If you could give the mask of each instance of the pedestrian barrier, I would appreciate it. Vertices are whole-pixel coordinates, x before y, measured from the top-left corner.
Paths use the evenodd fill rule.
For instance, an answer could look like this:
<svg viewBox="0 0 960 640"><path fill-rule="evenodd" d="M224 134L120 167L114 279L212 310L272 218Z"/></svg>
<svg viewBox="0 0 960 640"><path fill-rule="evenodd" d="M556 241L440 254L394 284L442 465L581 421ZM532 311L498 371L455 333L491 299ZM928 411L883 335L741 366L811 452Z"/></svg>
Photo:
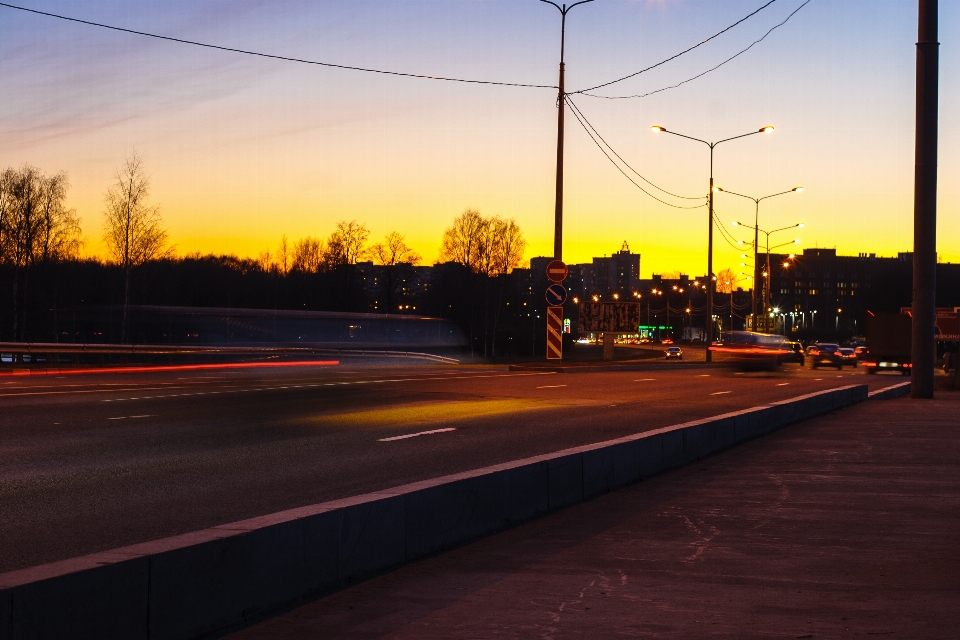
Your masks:
<svg viewBox="0 0 960 640"><path fill-rule="evenodd" d="M603 442L277 513L181 535L7 573L0 575L0 640L38 640L60 638L179 640L198 638L242 626L277 610L542 515L695 461L799 421L864 401L868 398L867 385L846 386Z"/></svg>

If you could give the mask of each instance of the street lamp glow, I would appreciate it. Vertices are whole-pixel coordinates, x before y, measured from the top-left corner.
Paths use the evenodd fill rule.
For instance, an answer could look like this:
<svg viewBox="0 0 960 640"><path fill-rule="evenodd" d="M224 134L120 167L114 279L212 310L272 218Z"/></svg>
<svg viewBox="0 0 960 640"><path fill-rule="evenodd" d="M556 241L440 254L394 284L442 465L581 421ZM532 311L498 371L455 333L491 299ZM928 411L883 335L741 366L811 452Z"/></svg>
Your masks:
<svg viewBox="0 0 960 640"><path fill-rule="evenodd" d="M732 221L732 226L739 226L739 223L736 221Z"/></svg>
<svg viewBox="0 0 960 640"><path fill-rule="evenodd" d="M653 132L666 132L666 129L663 127L658 125L654 125L650 127Z"/></svg>
<svg viewBox="0 0 960 640"><path fill-rule="evenodd" d="M799 186L796 187L791 190L798 193L803 192L804 188L805 187Z"/></svg>
<svg viewBox="0 0 960 640"><path fill-rule="evenodd" d="M774 127L769 125L762 127L759 131L759 132L764 133L772 133L774 129Z"/></svg>
<svg viewBox="0 0 960 640"><path fill-rule="evenodd" d="M795 239L794 244L800 244L801 242L802 241L798 238L799 239Z"/></svg>
<svg viewBox="0 0 960 640"><path fill-rule="evenodd" d="M805 225L804 223L800 223L796 226L799 228L801 228L805 227Z"/></svg>
<svg viewBox="0 0 960 640"><path fill-rule="evenodd" d="M718 186L713 186L712 189L712 191L716 192L720 192L724 190Z"/></svg>

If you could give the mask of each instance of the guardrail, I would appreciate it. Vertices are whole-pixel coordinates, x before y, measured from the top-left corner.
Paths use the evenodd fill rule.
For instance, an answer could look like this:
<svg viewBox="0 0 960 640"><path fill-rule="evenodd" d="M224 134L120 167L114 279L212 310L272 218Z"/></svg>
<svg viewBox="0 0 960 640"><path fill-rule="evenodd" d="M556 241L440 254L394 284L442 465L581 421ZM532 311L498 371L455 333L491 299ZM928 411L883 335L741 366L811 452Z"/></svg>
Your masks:
<svg viewBox="0 0 960 640"><path fill-rule="evenodd" d="M446 364L459 364L459 360L444 356L420 352L363 349L359 348L341 348L302 346L211 346L189 345L142 345L62 343L0 342L0 354L12 354L17 361L17 356L29 355L49 357L63 355L77 356L84 355L116 355L123 356L138 355L142 356L159 355L253 356L308 355L351 357L373 357L425 359Z"/></svg>

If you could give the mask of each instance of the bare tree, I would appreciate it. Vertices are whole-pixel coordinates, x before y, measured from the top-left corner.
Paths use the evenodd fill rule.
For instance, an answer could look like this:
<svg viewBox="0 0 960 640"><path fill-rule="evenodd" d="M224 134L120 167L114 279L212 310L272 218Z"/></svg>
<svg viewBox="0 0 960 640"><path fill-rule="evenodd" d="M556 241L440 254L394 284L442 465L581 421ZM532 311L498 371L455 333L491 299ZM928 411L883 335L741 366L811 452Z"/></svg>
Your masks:
<svg viewBox="0 0 960 640"><path fill-rule="evenodd" d="M454 221L450 228L445 230L441 244L440 257L440 262L457 262L477 272L482 271L485 260L489 222L475 209L465 209Z"/></svg>
<svg viewBox="0 0 960 640"><path fill-rule="evenodd" d="M14 340L23 337L25 320L21 318L20 297L26 289L26 269L34 264L75 257L81 244L80 222L73 210L66 209L65 202L68 185L66 174L61 173L46 177L37 167L25 165L19 169L8 168L0 176L0 255L3 261L14 266L12 335Z"/></svg>
<svg viewBox="0 0 960 640"><path fill-rule="evenodd" d="M441 245L440 260L460 263L476 273L488 277L483 278L484 298L484 355L489 351L492 355L494 350L490 341L489 302L489 291L490 277L507 274L519 265L523 258L526 242L519 227L513 219L506 220L496 216L487 219L478 211L468 208L456 218L451 226L444 233ZM493 321L493 343L495 339L504 283L501 279L497 306ZM471 345L473 338L471 325Z"/></svg>
<svg viewBox="0 0 960 640"><path fill-rule="evenodd" d="M716 283L716 292L721 293L731 293L734 289L737 278L736 274L733 269L727 268L718 272Z"/></svg>
<svg viewBox="0 0 960 640"><path fill-rule="evenodd" d="M490 240L489 245L492 256L490 274L497 275L510 273L514 269L522 262L527 244L522 232L514 219L506 220L496 217L490 220L489 229Z"/></svg>
<svg viewBox="0 0 960 640"><path fill-rule="evenodd" d="M121 329L121 343L126 342L126 335L131 279L133 269L147 262L170 255L172 248L167 246L168 234L162 226L159 206L149 204L150 180L145 171L143 159L134 151L117 170L114 182L105 194L104 229L103 237L112 260L124 268L124 299Z"/></svg>
<svg viewBox="0 0 960 640"><path fill-rule="evenodd" d="M421 260L421 256L405 243L405 237L395 231L386 234L383 242L374 244L368 250L368 255L376 262L385 266L393 266L403 263L413 265L418 264Z"/></svg>
<svg viewBox="0 0 960 640"><path fill-rule="evenodd" d="M322 269L324 265L324 247L321 240L308 236L295 242L292 249L290 266L291 270L309 273L316 273Z"/></svg>
<svg viewBox="0 0 960 640"><path fill-rule="evenodd" d="M277 265L282 275L286 275L290 269L290 258L291 252L286 235L283 235L277 250Z"/></svg>
<svg viewBox="0 0 960 640"><path fill-rule="evenodd" d="M45 261L69 259L77 259L82 245L80 221L73 209L65 209L66 194L69 184L65 173L61 172L43 180L40 191L39 211L40 219L37 251L40 260Z"/></svg>
<svg viewBox="0 0 960 640"><path fill-rule="evenodd" d="M381 265L384 273L383 284L386 296L385 309L389 314L395 307L395 294L399 284L403 283L404 273L397 274L398 270L406 271L406 275L412 275L412 266L420 262L421 257L406 244L404 236L395 231L386 234L383 242L372 245L367 252L373 260Z"/></svg>
<svg viewBox="0 0 960 640"><path fill-rule="evenodd" d="M327 241L325 253L326 268L331 268L344 264L355 264L364 253L364 246L369 236L369 231L366 226L355 221L338 221L336 228Z"/></svg>

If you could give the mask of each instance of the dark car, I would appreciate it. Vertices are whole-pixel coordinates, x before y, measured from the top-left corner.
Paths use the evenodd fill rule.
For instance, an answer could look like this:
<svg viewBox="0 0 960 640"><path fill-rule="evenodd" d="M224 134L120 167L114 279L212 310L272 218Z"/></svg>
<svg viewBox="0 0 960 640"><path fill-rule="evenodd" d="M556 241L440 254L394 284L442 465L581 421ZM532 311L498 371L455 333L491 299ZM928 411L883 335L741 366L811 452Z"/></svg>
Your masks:
<svg viewBox="0 0 960 640"><path fill-rule="evenodd" d="M832 343L817 343L807 348L807 355L811 360L811 366L815 369L822 365L833 366L842 369L844 362L839 345Z"/></svg>
<svg viewBox="0 0 960 640"><path fill-rule="evenodd" d="M798 342L783 342L782 349L788 352L779 356L778 363L797 363L804 367L805 361L805 357L802 345Z"/></svg>
<svg viewBox="0 0 960 640"><path fill-rule="evenodd" d="M857 367L857 355L855 349L851 348L841 348L838 350L841 355L843 365L848 365L853 367Z"/></svg>
<svg viewBox="0 0 960 640"><path fill-rule="evenodd" d="M682 351L680 347L672 346L667 348L665 352L665 358L669 359L673 358L682 359Z"/></svg>

